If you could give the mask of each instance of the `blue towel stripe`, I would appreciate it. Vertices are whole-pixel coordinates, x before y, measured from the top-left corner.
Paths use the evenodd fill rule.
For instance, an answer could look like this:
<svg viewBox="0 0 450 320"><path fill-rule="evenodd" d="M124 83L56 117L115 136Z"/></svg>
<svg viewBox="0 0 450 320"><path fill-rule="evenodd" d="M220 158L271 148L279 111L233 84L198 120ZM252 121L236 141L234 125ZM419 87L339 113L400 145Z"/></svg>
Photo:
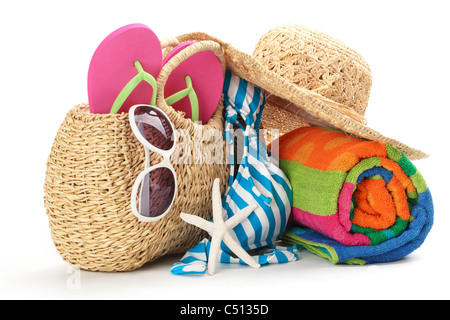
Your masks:
<svg viewBox="0 0 450 320"><path fill-rule="evenodd" d="M287 231L292 233L305 240L309 241L309 245L315 244L316 249L319 249L326 253L331 259L331 253L322 246L326 245L332 248L336 254L338 259L337 263L344 263L351 259L359 259L368 264L382 262L390 262L398 260L408 255L420 247L424 242L432 227L434 219L434 208L431 194L428 188L427 190L419 194L418 204L412 207L411 214L414 219L410 222L407 229L401 234L375 246L346 246L320 233L305 227L290 226Z"/></svg>

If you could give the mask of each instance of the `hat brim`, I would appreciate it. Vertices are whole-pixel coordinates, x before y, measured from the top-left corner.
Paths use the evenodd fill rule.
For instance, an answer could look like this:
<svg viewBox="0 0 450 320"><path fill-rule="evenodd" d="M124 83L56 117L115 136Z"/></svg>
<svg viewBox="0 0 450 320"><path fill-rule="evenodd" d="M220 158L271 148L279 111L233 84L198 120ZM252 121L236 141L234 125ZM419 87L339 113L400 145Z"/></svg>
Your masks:
<svg viewBox="0 0 450 320"><path fill-rule="evenodd" d="M211 40L218 42L223 49L226 61L226 68L238 76L256 85L268 93L267 104L263 117L262 125L266 128L279 129L281 134L301 126L312 125L331 127L363 139L375 141L383 141L396 147L410 159L416 160L425 158L429 156L422 151L411 147L394 139L385 136L364 124L324 102L319 95L289 82L279 75L267 69L252 56L235 48L230 44L205 33L196 32L177 36L178 42Z"/></svg>

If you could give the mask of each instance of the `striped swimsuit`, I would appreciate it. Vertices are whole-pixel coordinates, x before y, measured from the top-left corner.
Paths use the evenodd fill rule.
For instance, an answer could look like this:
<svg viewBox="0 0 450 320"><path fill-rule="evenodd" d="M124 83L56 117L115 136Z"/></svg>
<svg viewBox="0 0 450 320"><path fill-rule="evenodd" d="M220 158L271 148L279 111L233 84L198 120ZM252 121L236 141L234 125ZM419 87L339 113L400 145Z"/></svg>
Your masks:
<svg viewBox="0 0 450 320"><path fill-rule="evenodd" d="M225 136L230 157L230 175L228 187L222 199L223 208L228 218L251 204L256 203L257 207L250 215L233 229L230 233L234 239L239 241L245 251L257 249L253 257L261 265L269 263L282 263L295 260L299 257L296 247L281 247L273 244L284 230L287 224L292 205L292 190L288 179L278 166L277 161L268 155L266 148L259 138L259 128L265 103L265 95L261 89L234 75L227 69L224 82L224 105L226 109L225 115L226 119ZM193 273L203 273L206 269L206 264L209 251L209 240L205 239L188 251L183 258L172 266L172 273L176 274ZM218 260L223 263L245 263L238 259L233 257L226 245L222 242ZM238 161L235 160L235 144L241 154L237 154ZM239 163L237 169L235 163Z"/></svg>

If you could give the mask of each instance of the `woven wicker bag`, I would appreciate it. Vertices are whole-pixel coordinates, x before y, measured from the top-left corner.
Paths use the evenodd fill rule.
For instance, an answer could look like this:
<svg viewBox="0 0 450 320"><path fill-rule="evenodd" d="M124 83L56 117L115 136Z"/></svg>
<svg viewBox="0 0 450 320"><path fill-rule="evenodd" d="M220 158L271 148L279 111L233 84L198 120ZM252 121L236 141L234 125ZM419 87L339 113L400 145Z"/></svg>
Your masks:
<svg viewBox="0 0 450 320"><path fill-rule="evenodd" d="M173 164L178 179L178 192L170 212L162 219L151 223L139 222L130 210L130 197L133 184L137 176L144 168L144 149L131 130L127 114L91 114L87 104L79 105L70 110L57 133L48 159L44 190L44 202L53 241L57 250L65 261L84 270L112 272L134 270L164 255L184 252L203 239L205 235L201 230L184 222L179 216L181 212L193 213L206 219L211 219L211 189L215 178L221 178L224 193L230 170L224 161L212 161L204 151L210 146L215 132L223 133L224 125L223 104L222 99L210 120L204 125L196 124L165 104L163 89L169 75L178 64L197 52L205 50L214 50L224 69L225 63L222 50L219 44L213 41L201 41L186 48L166 64L157 79L158 91L157 106L165 112L173 123L176 130L181 129L190 136L179 139L190 138L191 154L182 154L181 158L190 156L193 161L179 161ZM214 159L225 158L225 143L221 141L219 155L214 154ZM160 155L151 154L152 165L160 160Z"/></svg>

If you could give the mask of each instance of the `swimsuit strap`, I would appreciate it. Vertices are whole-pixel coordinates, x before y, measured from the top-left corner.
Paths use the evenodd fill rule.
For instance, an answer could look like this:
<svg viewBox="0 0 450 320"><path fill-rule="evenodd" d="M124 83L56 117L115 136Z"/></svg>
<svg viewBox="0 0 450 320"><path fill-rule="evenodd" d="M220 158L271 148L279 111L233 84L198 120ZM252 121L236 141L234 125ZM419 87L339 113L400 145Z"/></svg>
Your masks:
<svg viewBox="0 0 450 320"><path fill-rule="evenodd" d="M250 144L250 139L258 139L257 131L259 127L260 122L265 103L265 96L263 91L257 87L249 83L245 80L233 75L228 68L225 73L223 91L224 95L225 117L225 138L229 149L230 173L228 189L230 189L235 178L235 167L236 163L234 151L234 145L235 137L243 135L244 139L243 154L239 165L248 167L248 156L250 152L249 148ZM241 132L235 132L234 127ZM241 122L245 122L245 126Z"/></svg>
<svg viewBox="0 0 450 320"><path fill-rule="evenodd" d="M224 105L226 109L226 121L234 124L238 121L239 117L245 122L246 126L251 126L257 131L261 123L262 113L265 106L265 94L263 90L241 78L233 75L230 70L226 70L225 74L223 91L224 95Z"/></svg>
<svg viewBox="0 0 450 320"><path fill-rule="evenodd" d="M271 203L272 199L261 194L255 184L249 170L249 159L250 155L260 162L259 149L260 143L258 135L258 129L265 103L265 96L263 91L256 86L234 75L228 69L225 74L224 85L224 104L226 108L225 117L226 121L225 132L225 136L229 151L230 161L230 173L227 194L233 193L232 186L235 179L235 167L236 163L234 151L234 145L235 137L243 136L243 149L242 158L239 164L240 165L239 172L244 179L246 179L253 194L263 202L268 205ZM242 141L238 141L237 147L240 148ZM235 125L237 128L238 132L234 131ZM242 123L240 122L245 122L245 129Z"/></svg>

